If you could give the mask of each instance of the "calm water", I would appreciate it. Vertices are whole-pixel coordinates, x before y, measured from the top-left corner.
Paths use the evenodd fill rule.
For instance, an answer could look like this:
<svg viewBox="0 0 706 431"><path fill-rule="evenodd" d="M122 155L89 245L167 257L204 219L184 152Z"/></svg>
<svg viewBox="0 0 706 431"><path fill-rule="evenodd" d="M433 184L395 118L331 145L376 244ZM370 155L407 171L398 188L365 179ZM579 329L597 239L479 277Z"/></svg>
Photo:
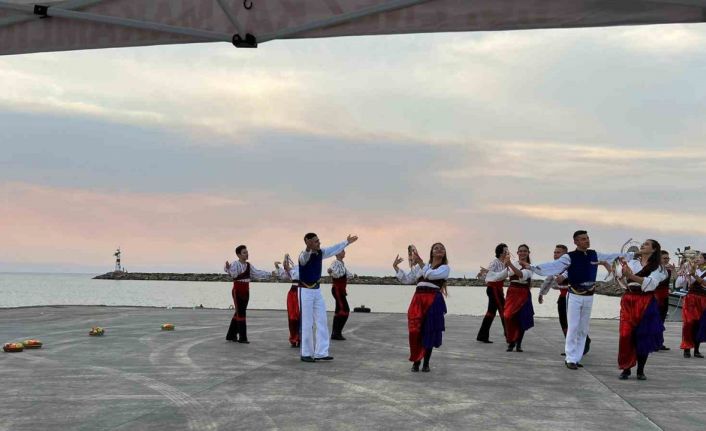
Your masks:
<svg viewBox="0 0 706 431"><path fill-rule="evenodd" d="M175 307L192 307L200 304L208 308L228 308L231 303L231 283L206 282L93 280L90 274L36 274L0 273L0 308L45 305L113 305ZM406 312L414 287L409 286L350 285L348 289L348 301L352 307L364 304L376 312ZM484 315L487 302L484 287L452 287L446 303L450 314L475 315ZM249 309L286 309L285 297L290 285L282 283L251 283ZM619 314L619 298L596 296L592 316L596 318L617 318ZM533 291L536 317L556 317L556 300L558 293L551 291L542 306L536 302L536 291ZM329 310L333 310L334 302L330 292L330 285L322 285Z"/></svg>

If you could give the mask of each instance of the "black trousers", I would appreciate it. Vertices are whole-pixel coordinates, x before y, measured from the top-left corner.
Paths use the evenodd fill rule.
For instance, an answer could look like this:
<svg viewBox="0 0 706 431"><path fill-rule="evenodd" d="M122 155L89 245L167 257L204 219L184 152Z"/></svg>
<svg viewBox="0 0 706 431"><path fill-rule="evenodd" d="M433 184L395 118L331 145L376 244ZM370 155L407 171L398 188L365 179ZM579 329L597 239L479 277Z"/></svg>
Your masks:
<svg viewBox="0 0 706 431"><path fill-rule="evenodd" d="M488 297L488 305L486 313L483 319L481 327L477 335L477 340L482 341L489 341L489 332L496 314L499 313L504 332L505 332L505 323L503 315L505 299L502 288L496 288L488 286L486 289L486 293Z"/></svg>

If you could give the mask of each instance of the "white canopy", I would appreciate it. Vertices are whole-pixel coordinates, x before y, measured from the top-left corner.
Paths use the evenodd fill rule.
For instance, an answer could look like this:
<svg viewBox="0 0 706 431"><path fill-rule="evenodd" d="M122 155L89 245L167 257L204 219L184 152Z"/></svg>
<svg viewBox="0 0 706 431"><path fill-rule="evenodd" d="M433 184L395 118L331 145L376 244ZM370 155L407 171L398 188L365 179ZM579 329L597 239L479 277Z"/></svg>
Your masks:
<svg viewBox="0 0 706 431"><path fill-rule="evenodd" d="M706 0L80 0L35 2L27 0L0 1L0 55L98 48L220 41L232 43L239 47L251 47L275 39L411 33L583 27L645 24L702 22L706 17Z"/></svg>

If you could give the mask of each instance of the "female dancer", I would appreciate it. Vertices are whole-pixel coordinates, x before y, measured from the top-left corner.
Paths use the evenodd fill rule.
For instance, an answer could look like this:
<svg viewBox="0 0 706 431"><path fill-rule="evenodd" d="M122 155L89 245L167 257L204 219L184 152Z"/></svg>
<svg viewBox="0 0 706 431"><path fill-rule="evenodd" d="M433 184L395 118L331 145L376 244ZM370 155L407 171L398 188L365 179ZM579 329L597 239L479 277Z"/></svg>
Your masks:
<svg viewBox="0 0 706 431"><path fill-rule="evenodd" d="M508 269L505 260L509 255L509 251L506 244L502 243L496 246L495 251L495 258L489 265L485 273L486 291L488 298L488 306L476 339L481 342L486 343L492 343L489 338L490 329L497 311L505 332L505 322L503 314L505 303L505 298L503 289L504 283L508 276Z"/></svg>
<svg viewBox="0 0 706 431"><path fill-rule="evenodd" d="M417 373L423 358L422 372L430 372L429 363L433 348L442 346L442 333L445 329L444 316L447 310L444 298L446 286L446 280L449 276L450 270L444 245L436 242L431 248L429 261L426 265L415 249L414 258L415 264L407 274L397 266L404 260L398 255L392 265L400 282L404 284L418 283L408 310L408 321L410 352L409 360L413 362L412 371Z"/></svg>
<svg viewBox="0 0 706 431"><path fill-rule="evenodd" d="M299 274L299 265L294 265L289 255L286 253L283 262L283 268L279 268L279 262L275 262L275 266L277 270L278 275L281 280L291 281L291 286L287 294L286 299L289 333L289 341L292 348L300 347L300 310L298 294Z"/></svg>
<svg viewBox="0 0 706 431"><path fill-rule="evenodd" d="M640 247L640 257L623 263L617 270L616 276L625 280L627 288L621 299L619 335L618 367L622 370L619 378L625 381L631 374L631 368L637 365L637 380L646 380L644 369L649 353L658 351L663 344L663 337L664 327L660 315L659 306L654 292L657 287L666 277L666 272L661 265L661 246L656 240L648 239Z"/></svg>
<svg viewBox="0 0 706 431"><path fill-rule="evenodd" d="M507 293L504 312L504 316L506 323L506 339L508 343L507 351L510 352L514 349L518 352L523 352L522 343L525 331L533 327L534 323L533 317L534 313L530 292L532 271L529 269L522 269L522 263L530 265L530 251L527 245L523 244L518 247L517 253L519 261L515 262L511 262L508 254L505 259L506 264L510 273L510 284Z"/></svg>
<svg viewBox="0 0 706 431"><path fill-rule="evenodd" d="M706 340L706 253L699 255L691 266L687 275L680 275L677 279L675 286L678 288L688 286L688 293L684 298L682 310L682 317L683 323L681 349L683 349L683 355L686 359L691 357L690 349L694 347L694 357L699 358L705 357L699 351L700 343Z"/></svg>

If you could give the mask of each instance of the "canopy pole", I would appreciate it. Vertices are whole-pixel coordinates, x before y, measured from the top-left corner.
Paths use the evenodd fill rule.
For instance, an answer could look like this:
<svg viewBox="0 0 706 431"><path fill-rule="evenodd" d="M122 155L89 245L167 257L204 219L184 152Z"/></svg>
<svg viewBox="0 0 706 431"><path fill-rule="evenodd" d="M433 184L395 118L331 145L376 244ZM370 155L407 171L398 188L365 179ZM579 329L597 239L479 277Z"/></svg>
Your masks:
<svg viewBox="0 0 706 431"><path fill-rule="evenodd" d="M109 16L63 9L52 6L33 5L21 5L0 1L0 9L13 10L30 14L36 14L45 17L57 17L108 24L150 31L155 31L192 37L209 41L213 41L234 42L234 35L230 34L191 28L174 26L160 23Z"/></svg>
<svg viewBox="0 0 706 431"><path fill-rule="evenodd" d="M354 11L341 14L328 18L302 25L281 30L258 38L258 42L262 43L277 39L287 38L297 34L328 27L335 25L381 13L413 6L419 4L428 2L434 0L392 0L386 3L365 8Z"/></svg>
<svg viewBox="0 0 706 431"><path fill-rule="evenodd" d="M236 34L240 34L239 24L238 23L237 18L233 15L228 7L224 2L224 0L217 0L218 5L219 5L222 10L234 27L235 31Z"/></svg>
<svg viewBox="0 0 706 431"><path fill-rule="evenodd" d="M52 7L63 9L77 10L97 4L106 1L104 0L74 0L53 6ZM17 15L15 16L11 16L0 20L0 28L29 21L42 18L40 16L32 15Z"/></svg>
<svg viewBox="0 0 706 431"><path fill-rule="evenodd" d="M690 6L697 7L706 8L706 0L641 0L644 2L650 3L665 4L669 4L685 6Z"/></svg>

